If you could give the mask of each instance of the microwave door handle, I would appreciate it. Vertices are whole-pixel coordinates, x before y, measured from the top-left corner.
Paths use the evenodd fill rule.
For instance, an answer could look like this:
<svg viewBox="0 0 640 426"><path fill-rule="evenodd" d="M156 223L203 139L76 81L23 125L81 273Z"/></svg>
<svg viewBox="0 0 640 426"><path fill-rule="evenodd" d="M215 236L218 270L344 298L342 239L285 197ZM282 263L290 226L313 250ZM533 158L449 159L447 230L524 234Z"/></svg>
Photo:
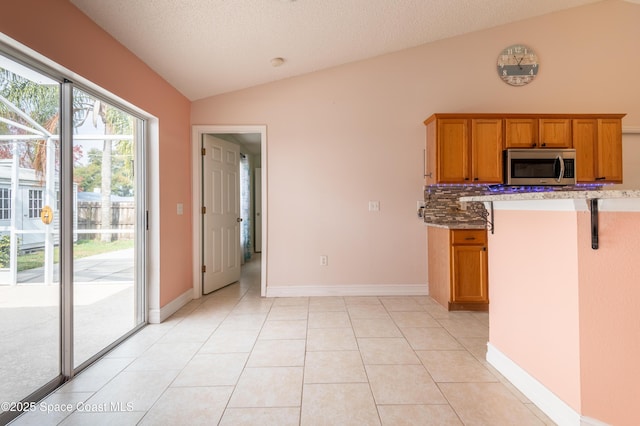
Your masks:
<svg viewBox="0 0 640 426"><path fill-rule="evenodd" d="M559 184L561 181L564 177L565 170L565 166L564 161L561 155L558 155L556 159L560 164L560 168L559 175L556 180Z"/></svg>

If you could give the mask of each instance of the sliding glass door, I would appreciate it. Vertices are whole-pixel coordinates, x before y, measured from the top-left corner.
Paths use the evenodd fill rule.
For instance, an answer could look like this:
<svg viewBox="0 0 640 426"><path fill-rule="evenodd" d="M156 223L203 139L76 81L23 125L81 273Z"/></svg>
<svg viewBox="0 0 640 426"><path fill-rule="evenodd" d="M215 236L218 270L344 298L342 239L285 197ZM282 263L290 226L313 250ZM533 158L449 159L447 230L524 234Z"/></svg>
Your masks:
<svg viewBox="0 0 640 426"><path fill-rule="evenodd" d="M61 347L60 343L61 297L58 271L60 232L58 220L58 208L56 195L59 189L58 164L60 145L58 136L60 111L60 86L57 81L23 66L0 55L0 349L0 402L18 402L61 375Z"/></svg>
<svg viewBox="0 0 640 426"><path fill-rule="evenodd" d="M139 168L137 158L138 141L142 139L143 122L121 109L97 98L80 89L73 89L74 105L86 105L90 115L77 114L74 118L73 150L74 154L73 180L76 211L74 216L73 273L74 367L81 365L95 354L131 330L143 321L139 307L142 290L137 279L136 244L139 191L136 172Z"/></svg>
<svg viewBox="0 0 640 426"><path fill-rule="evenodd" d="M53 77L0 54L0 349L0 401L7 402L34 401L67 379L144 324L145 197L144 148L145 121L107 98L59 77ZM2 405L0 424L16 415L11 406Z"/></svg>

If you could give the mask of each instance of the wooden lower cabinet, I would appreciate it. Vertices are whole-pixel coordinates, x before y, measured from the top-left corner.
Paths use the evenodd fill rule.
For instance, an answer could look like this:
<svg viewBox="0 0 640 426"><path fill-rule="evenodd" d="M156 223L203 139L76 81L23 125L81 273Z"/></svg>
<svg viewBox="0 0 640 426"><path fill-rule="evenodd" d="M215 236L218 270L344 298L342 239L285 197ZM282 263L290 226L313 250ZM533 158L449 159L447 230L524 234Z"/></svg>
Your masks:
<svg viewBox="0 0 640 426"><path fill-rule="evenodd" d="M428 227L428 275L430 296L449 310L469 310L484 311L488 310L488 275L487 271L488 259L487 238L486 229L452 229L433 227Z"/></svg>

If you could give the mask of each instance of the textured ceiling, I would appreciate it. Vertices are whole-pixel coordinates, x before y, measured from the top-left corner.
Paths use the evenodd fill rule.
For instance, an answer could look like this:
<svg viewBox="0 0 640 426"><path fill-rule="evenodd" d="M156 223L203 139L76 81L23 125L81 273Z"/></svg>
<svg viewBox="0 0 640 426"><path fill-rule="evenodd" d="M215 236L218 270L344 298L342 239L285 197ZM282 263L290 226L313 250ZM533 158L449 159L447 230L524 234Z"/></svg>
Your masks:
<svg viewBox="0 0 640 426"><path fill-rule="evenodd" d="M69 0L192 101L260 84L364 59L442 39L597 1L591 0L293 0ZM285 58L284 65L273 67L270 61L275 57Z"/></svg>

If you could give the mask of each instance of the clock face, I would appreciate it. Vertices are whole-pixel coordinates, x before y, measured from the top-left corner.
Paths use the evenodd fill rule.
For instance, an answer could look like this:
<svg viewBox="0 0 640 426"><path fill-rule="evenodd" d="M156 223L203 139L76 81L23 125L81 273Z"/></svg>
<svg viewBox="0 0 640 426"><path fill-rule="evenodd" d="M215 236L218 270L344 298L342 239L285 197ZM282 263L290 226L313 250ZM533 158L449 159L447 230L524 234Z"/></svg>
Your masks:
<svg viewBox="0 0 640 426"><path fill-rule="evenodd" d="M513 86L522 86L531 82L537 75L539 68L538 58L534 50L525 45L520 44L516 44L508 47L503 50L498 57L497 62L497 70L498 74L504 82Z"/></svg>

